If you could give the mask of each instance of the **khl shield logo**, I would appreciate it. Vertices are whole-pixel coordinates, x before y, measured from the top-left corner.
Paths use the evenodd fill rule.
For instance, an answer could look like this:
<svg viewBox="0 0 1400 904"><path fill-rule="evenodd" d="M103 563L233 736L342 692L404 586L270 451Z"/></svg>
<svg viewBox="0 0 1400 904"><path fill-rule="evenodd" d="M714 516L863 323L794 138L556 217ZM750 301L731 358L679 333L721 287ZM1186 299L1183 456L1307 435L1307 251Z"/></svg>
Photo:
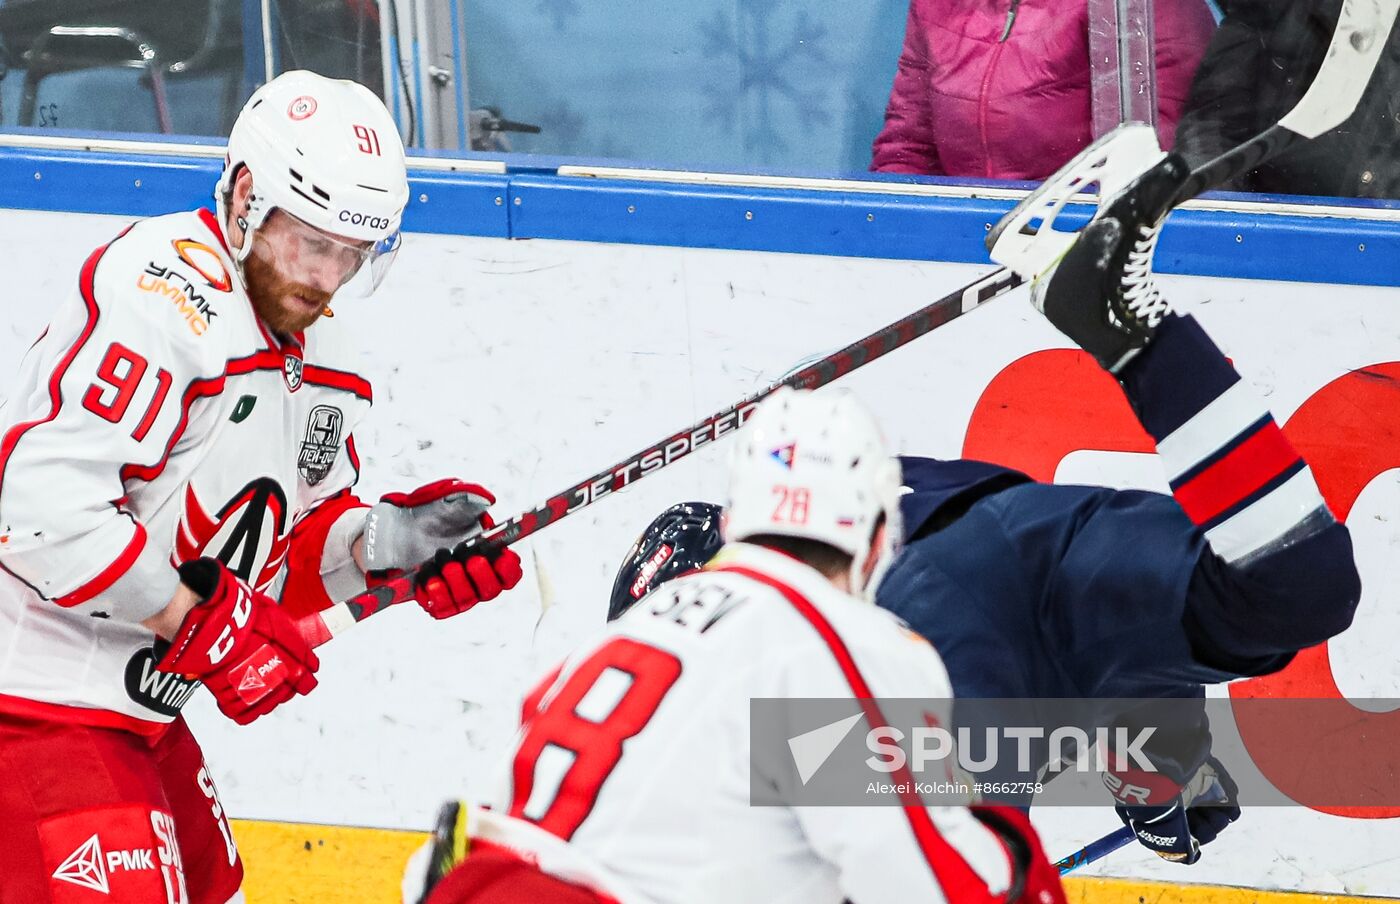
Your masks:
<svg viewBox="0 0 1400 904"><path fill-rule="evenodd" d="M303 360L298 349L289 351L284 354L284 379L289 391L294 392L300 388L303 382Z"/></svg>

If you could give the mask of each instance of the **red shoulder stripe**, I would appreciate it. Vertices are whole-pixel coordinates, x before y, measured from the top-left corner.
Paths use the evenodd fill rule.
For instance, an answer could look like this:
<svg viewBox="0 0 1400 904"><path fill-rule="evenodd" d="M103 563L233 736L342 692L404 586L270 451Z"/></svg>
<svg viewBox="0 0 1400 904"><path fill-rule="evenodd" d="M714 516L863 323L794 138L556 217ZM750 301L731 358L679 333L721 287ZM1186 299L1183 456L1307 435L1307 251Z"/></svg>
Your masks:
<svg viewBox="0 0 1400 904"><path fill-rule="evenodd" d="M199 207L196 212L199 218L214 235L225 252L231 257L233 256L228 244L221 225L218 221L214 213L206 208Z"/></svg>
<svg viewBox="0 0 1400 904"><path fill-rule="evenodd" d="M188 384L181 397L181 417L167 442L161 458L156 464L148 466L126 465L121 470L120 475L123 482L133 478L150 482L163 471L175 446L187 428L193 403L199 398L219 395L223 390L227 377L241 375L260 370L282 371L282 356L275 352L264 350L245 357L228 361L223 373L215 377L197 379Z"/></svg>
<svg viewBox="0 0 1400 904"><path fill-rule="evenodd" d="M347 453L358 480L361 469L360 461L355 444L353 435L346 438L346 443Z"/></svg>
<svg viewBox="0 0 1400 904"><path fill-rule="evenodd" d="M339 389L352 393L359 397L372 402L373 396L371 384L365 379L355 374L315 365L305 365L303 372L303 382Z"/></svg>

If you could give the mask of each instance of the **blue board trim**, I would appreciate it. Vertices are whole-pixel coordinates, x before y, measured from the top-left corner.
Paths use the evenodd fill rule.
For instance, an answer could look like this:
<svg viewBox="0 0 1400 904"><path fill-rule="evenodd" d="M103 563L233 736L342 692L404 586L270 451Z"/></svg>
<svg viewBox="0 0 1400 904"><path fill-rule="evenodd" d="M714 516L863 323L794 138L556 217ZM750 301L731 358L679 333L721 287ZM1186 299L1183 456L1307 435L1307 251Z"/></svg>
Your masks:
<svg viewBox="0 0 1400 904"><path fill-rule="evenodd" d="M34 151L0 147L0 207L142 217L212 205L214 188L222 168L222 160L155 155L119 155L72 151ZM410 199L404 215L403 228L410 232L470 235L510 238L510 223L504 207L509 181L504 175L418 174L411 181Z"/></svg>
<svg viewBox="0 0 1400 904"><path fill-rule="evenodd" d="M72 151L35 151L0 148L0 207L133 216L150 216L209 204L222 167L220 159L148 155L111 155Z"/></svg>
<svg viewBox="0 0 1400 904"><path fill-rule="evenodd" d="M410 199L404 213L403 228L407 232L511 238L510 218L506 210L509 182L505 175L420 174L410 178Z"/></svg>
<svg viewBox="0 0 1400 904"><path fill-rule="evenodd" d="M523 174L511 177L513 238L543 238L972 263L988 263L983 240L989 228L1013 206L1011 201L682 185ZM1162 273L1400 287L1400 223L1311 216L1185 210L1175 213L1157 251L1154 268ZM1063 222L1066 227L1081 224L1090 209L1071 204Z"/></svg>
<svg viewBox="0 0 1400 904"><path fill-rule="evenodd" d="M988 262L982 242L988 228L1012 205L1010 201L639 182L571 177L530 169L497 175L411 170L409 204L404 217L405 231L524 239L536 238L972 263ZM1157 269L1164 273L1361 285L1400 286L1400 222L1280 214L1187 210L1176 212L1157 252ZM208 205L222 162L213 158L0 148L0 207L143 216Z"/></svg>

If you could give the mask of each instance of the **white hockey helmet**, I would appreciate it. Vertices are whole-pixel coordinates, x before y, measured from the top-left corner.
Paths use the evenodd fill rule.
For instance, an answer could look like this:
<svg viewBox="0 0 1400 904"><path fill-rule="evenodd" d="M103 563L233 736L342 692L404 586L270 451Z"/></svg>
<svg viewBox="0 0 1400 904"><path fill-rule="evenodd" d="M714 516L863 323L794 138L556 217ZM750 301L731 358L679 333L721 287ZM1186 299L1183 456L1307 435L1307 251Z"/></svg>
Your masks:
<svg viewBox="0 0 1400 904"><path fill-rule="evenodd" d="M233 250L240 265L252 250L254 234L274 208L319 231L351 240L358 264L345 281L366 270L368 278L356 281L362 293L373 289L380 282L398 248L400 223L408 195L404 149L394 121L378 97L357 82L331 79L306 70L286 71L257 90L246 103L229 135L224 169L215 192L220 222L227 222L227 205L238 171L246 165L255 179L241 247Z"/></svg>
<svg viewBox="0 0 1400 904"><path fill-rule="evenodd" d="M825 543L853 556L850 577L852 590L870 599L891 562L903 531L898 507L902 475L897 461L890 456L875 419L853 394L843 389L825 389L815 392L784 387L775 392L759 406L740 433L731 460L725 526L726 540L737 541L763 534L797 537ZM871 539L882 518L885 524L884 541L872 551ZM869 579L862 577L872 555L876 557Z"/></svg>

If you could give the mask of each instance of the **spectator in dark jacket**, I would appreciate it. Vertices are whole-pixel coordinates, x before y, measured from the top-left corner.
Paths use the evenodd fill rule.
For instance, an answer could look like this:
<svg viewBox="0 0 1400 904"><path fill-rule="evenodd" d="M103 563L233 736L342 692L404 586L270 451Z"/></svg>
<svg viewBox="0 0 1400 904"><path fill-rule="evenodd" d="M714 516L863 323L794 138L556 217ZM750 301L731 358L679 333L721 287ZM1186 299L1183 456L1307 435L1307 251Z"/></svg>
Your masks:
<svg viewBox="0 0 1400 904"><path fill-rule="evenodd" d="M1225 18L1211 42L1192 85L1187 110L1178 126L1177 145L1196 166L1273 125L1301 98L1322 63L1339 15L1342 0L1232 0L1224 4ZM1302 143L1235 181L1231 189L1274 193L1400 199L1400 29L1394 28L1354 115L1336 130Z"/></svg>
<svg viewBox="0 0 1400 904"><path fill-rule="evenodd" d="M873 145L872 171L1014 179L1041 179L1053 173L1092 141L1091 91L1088 10L1087 0L910 0L905 40L882 128ZM1159 134L1168 148L1194 72L1208 42L1215 22L1203 0L1154 0Z"/></svg>

